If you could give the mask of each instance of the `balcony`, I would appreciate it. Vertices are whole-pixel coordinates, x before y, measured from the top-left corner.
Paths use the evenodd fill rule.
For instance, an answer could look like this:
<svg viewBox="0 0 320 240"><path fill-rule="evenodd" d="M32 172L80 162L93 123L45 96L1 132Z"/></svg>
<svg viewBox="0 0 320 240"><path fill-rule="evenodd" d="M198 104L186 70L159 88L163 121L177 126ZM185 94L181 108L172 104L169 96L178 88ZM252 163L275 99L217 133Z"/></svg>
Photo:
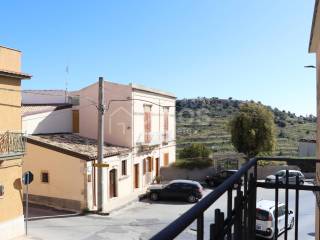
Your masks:
<svg viewBox="0 0 320 240"><path fill-rule="evenodd" d="M1 160L10 159L23 155L25 152L25 139L23 133L19 132L12 132L8 131L6 132L0 133L0 158Z"/></svg>
<svg viewBox="0 0 320 240"><path fill-rule="evenodd" d="M139 151L143 152L146 151L150 151L154 149L160 145L167 145L171 142L175 141L174 135L169 132L164 133L162 132L150 132L152 133L144 134L140 134L136 142L137 146L139 146Z"/></svg>
<svg viewBox="0 0 320 240"><path fill-rule="evenodd" d="M212 240L251 240L256 239L256 233L262 234L256 228L256 221L257 191L259 188L274 189L274 195L275 209L274 214L275 230L274 239L278 239L278 219L280 215L278 207L280 191L285 194L285 209L282 213L285 217L284 229L280 239L303 239L299 237L299 193L301 190L319 193L320 186L316 185L302 185L299 181L299 177L296 176L295 183L289 182L289 171L286 169L285 182L279 181L278 175L273 183L257 181L257 174L258 162L261 160L268 161L289 162L302 163L302 161L309 161L315 164L320 162L320 160L316 159L270 157L252 158L247 162L234 174L226 180L213 191L150 239L155 240L160 240L164 239L169 240L174 239L186 230L188 231L191 224L194 226L197 240L209 239ZM289 238L288 233L289 228L288 215L293 213L288 209L289 203L289 190L294 192L294 232L293 236ZM215 204L223 195L227 196L226 209L225 213L219 208L214 208ZM209 207L213 207L215 215L205 219L204 216ZM301 203L311 205L315 204L311 202L309 203ZM319 205L319 199L318 195L316 199ZM234 190L235 183L237 186L236 190Z"/></svg>

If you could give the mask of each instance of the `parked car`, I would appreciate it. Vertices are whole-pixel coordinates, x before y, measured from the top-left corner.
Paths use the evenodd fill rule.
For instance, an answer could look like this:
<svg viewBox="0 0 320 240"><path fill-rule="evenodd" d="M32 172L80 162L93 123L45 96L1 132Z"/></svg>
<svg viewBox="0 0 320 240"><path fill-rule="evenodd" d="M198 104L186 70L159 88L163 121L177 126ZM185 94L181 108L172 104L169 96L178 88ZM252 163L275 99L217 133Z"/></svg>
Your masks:
<svg viewBox="0 0 320 240"><path fill-rule="evenodd" d="M278 175L279 183L284 184L286 183L286 170L281 170L276 173L277 174L267 176L265 180L266 183L275 183L276 179L276 175L277 177ZM299 182L302 186L304 183L305 178L304 175L300 172L302 171L293 170L289 170L289 174L288 178L289 182L287 183L292 184L296 184L296 176L300 177L299 178Z"/></svg>
<svg viewBox="0 0 320 240"><path fill-rule="evenodd" d="M256 218L256 235L267 239L274 239L275 237L275 201L267 200L262 200L258 202L257 201ZM285 204L281 203L278 203L278 235L285 231ZM287 229L292 229L294 226L294 214L292 210L288 210L288 225Z"/></svg>
<svg viewBox="0 0 320 240"><path fill-rule="evenodd" d="M151 185L148 189L147 194L148 192L149 197L152 201L156 201L160 199L165 200L183 200L192 203L196 202L203 197L203 188L200 183L196 182L197 181L185 180L174 180L165 185Z"/></svg>
<svg viewBox="0 0 320 240"><path fill-rule="evenodd" d="M237 172L237 170L225 170L210 176L206 176L206 177L205 181L208 186L213 187L220 185L223 182L228 178Z"/></svg>

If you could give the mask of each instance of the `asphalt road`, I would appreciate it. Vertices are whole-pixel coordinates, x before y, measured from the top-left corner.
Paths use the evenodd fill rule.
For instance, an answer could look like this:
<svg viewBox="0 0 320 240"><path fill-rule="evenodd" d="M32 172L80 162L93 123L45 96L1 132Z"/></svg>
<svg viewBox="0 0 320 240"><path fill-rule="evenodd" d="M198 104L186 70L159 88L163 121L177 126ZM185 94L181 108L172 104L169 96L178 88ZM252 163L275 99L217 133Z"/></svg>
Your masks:
<svg viewBox="0 0 320 240"><path fill-rule="evenodd" d="M145 201L141 202L136 202L108 216L91 215L81 216L77 216L66 214L66 217L62 217L60 211L57 218L51 218L33 221L29 222L29 239L46 240L71 240L75 239L84 240L109 240L119 239L124 240L128 239L133 240L138 240L148 239L191 207L191 204L175 202L154 202ZM314 239L314 223L315 199L312 192L300 191L300 198L299 225L299 239L305 240ZM205 239L208 239L208 225L213 222L215 208L219 208L224 212L226 209L226 195L223 195L205 214ZM183 232L177 239L192 240L196 238L195 226L194 222L190 227ZM257 199L274 199L274 190L258 189ZM294 209L294 199L295 195L293 191L289 195L289 208ZM40 210L34 209L38 214L46 215L46 214L54 215L50 209L47 214L45 208ZM294 230L290 230L288 239L294 239ZM284 191L280 191L280 201L284 201ZM212 190L205 190L208 193ZM282 235L279 239L283 239Z"/></svg>

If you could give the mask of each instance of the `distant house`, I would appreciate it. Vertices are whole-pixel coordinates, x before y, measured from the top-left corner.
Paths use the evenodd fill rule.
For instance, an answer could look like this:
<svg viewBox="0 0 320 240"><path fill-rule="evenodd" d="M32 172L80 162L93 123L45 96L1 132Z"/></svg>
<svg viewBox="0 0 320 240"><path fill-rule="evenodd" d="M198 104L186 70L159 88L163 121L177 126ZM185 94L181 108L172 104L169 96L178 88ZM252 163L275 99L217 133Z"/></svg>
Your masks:
<svg viewBox="0 0 320 240"><path fill-rule="evenodd" d="M0 46L0 239L3 240L15 238L24 234L24 223L22 195L22 185L21 181L22 173L22 161L21 159L25 152L25 148L23 136L21 132L21 97L20 88L22 79L31 79L30 75L21 72L21 51Z"/></svg>
<svg viewBox="0 0 320 240"><path fill-rule="evenodd" d="M29 99L27 104L23 104L23 130L29 134L27 141L27 153L24 159L24 170L32 170L36 176L32 187L30 187L31 201L60 208L79 210L85 209L96 210L97 186L96 148L98 116L97 106L98 96L98 82L68 95L68 102L57 104L53 102L38 102L34 103ZM175 136L175 96L171 93L131 84L127 85L108 82L105 82L105 104L106 108L105 121L105 155L104 162L108 166L103 168L107 189L104 197L106 201L102 211L108 212L136 198L146 191L147 187L160 175L160 168L175 162L176 147ZM112 149L122 150L113 154Z"/></svg>
<svg viewBox="0 0 320 240"><path fill-rule="evenodd" d="M299 142L298 150L299 154L299 157L316 157L316 140L314 139L300 139Z"/></svg>

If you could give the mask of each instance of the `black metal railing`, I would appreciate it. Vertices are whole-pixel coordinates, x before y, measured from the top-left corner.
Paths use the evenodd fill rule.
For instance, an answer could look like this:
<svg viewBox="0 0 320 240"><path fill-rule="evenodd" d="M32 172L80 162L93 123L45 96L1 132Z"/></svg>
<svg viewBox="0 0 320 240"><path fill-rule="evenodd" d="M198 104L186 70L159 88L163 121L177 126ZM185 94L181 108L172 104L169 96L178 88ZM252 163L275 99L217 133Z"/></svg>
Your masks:
<svg viewBox="0 0 320 240"><path fill-rule="evenodd" d="M7 132L0 133L0 157L7 157L24 154L25 150L25 138L23 133L19 132L15 132L5 131Z"/></svg>
<svg viewBox="0 0 320 240"><path fill-rule="evenodd" d="M265 157L261 158L254 158L245 163L239 170L220 185L213 191L170 224L151 238L152 240L173 239L185 230L196 220L196 230L197 240L201 240L205 239L205 230L207 230L207 235L206 239L215 240L234 239L239 240L256 239L256 205L257 187L264 188L275 189L275 230L274 239L278 239L278 215L279 189L285 189L285 218L284 239L288 240L288 214L289 190L295 190L295 230L294 239L298 240L299 222L299 190L314 191L320 191L320 186L308 185L304 185L300 184L300 180L297 176L295 184L290 184L288 180L289 172L290 171L286 170L285 184L281 183L277 176L275 183L257 182L257 171L258 161L262 160L273 161L293 162L304 161L311 161L315 163L320 163L319 159L312 159L273 157ZM204 229L204 215L207 209L215 204L218 199L225 194L227 194L227 214L223 213L220 208L215 209L214 222L210 224L208 229ZM235 185L236 187L235 196L233 196Z"/></svg>

